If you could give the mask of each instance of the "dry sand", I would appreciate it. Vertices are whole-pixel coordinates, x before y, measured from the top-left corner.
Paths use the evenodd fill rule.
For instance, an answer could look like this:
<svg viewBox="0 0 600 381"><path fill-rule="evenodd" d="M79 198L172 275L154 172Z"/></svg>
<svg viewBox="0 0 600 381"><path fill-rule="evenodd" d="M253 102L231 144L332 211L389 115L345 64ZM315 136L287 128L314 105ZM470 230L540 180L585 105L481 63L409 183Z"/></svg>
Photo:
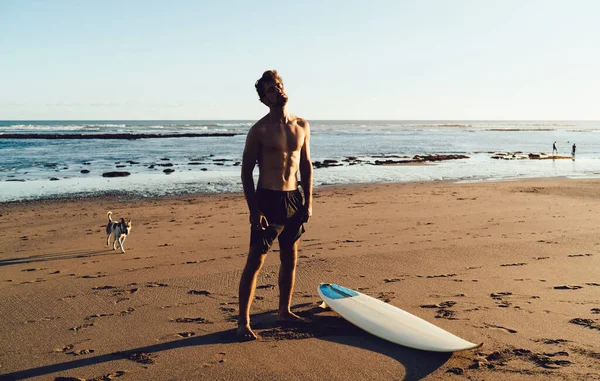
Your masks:
<svg viewBox="0 0 600 381"><path fill-rule="evenodd" d="M187 196L147 200L124 200L113 198L0 204L0 379L53 380L57 379L182 380L387 380L416 379L527 380L548 379L567 380L600 379L600 285L599 218L600 180L536 180L515 182L467 184L420 183L324 188L316 189L314 212L301 246L293 304L295 312L315 320L308 328L283 328L276 325L278 253L275 246L262 271L252 312L253 326L261 339L246 344L235 342L238 282L247 251L249 227L243 195ZM333 312L322 310L316 289L319 282L330 282L353 288L396 305L470 341L485 343L481 349L450 354L423 352L388 343L353 327ZM104 230L109 209L115 217L132 217L134 229L125 244L125 255L106 248Z"/></svg>

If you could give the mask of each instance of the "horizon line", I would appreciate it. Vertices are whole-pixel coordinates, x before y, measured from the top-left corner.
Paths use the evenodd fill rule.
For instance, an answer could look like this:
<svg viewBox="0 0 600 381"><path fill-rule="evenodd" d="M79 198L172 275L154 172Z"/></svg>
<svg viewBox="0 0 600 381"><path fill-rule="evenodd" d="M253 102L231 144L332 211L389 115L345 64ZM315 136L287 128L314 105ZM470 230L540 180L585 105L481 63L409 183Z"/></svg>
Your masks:
<svg viewBox="0 0 600 381"><path fill-rule="evenodd" d="M454 121L471 122L494 122L498 121L509 122L600 122L600 119L321 119L317 118L313 119L308 118L307 121L392 121L397 122L430 121L456 122ZM258 119L0 119L0 122L103 122L126 121L168 121L172 122L191 121L231 121L235 122L260 120Z"/></svg>

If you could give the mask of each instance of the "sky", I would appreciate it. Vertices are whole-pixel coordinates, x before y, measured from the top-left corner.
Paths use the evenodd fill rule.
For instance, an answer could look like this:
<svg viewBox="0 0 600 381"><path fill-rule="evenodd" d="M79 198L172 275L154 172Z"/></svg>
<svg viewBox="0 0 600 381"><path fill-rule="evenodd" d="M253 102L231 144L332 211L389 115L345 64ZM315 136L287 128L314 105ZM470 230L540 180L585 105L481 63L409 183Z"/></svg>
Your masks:
<svg viewBox="0 0 600 381"><path fill-rule="evenodd" d="M113 0L91 1L66 0L0 0L0 120L216 120L255 120L269 112L258 100L253 84L265 70L276 69L282 75L289 98L289 111L306 119L425 120L600 120L599 94L600 86L600 1L592 0L411 0L314 0L294 1Z"/></svg>

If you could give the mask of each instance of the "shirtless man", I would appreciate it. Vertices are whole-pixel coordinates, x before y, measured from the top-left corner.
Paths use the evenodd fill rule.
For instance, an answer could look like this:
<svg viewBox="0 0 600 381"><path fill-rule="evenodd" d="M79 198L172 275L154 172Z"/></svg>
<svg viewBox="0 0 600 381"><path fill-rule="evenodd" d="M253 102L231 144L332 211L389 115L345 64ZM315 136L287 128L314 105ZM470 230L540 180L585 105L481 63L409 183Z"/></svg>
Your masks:
<svg viewBox="0 0 600 381"><path fill-rule="evenodd" d="M239 312L237 336L240 341L256 340L257 336L250 328L250 308L255 292L257 278L268 252L276 237L279 241L280 253L279 289L280 291L277 321L282 322L305 322L306 320L291 312L290 308L295 276L299 238L304 232L304 223L308 221L312 214L312 186L313 168L311 163L309 142L310 136L309 122L289 113L287 106L288 97L285 91L282 80L275 70L265 72L255 85L261 102L269 108L269 113L251 127L248 133L243 154L241 174L244 193L249 208L251 229L250 246L247 262L242 274L239 287ZM259 174L256 190L252 172L258 162ZM305 200L298 189L299 183L297 177L299 171Z"/></svg>

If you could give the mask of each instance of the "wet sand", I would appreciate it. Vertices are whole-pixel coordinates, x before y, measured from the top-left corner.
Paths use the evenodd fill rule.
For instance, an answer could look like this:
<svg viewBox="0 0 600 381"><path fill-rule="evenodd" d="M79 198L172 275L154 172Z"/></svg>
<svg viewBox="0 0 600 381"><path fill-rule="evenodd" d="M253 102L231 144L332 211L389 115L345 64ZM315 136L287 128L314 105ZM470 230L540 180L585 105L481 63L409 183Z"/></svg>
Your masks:
<svg viewBox="0 0 600 381"><path fill-rule="evenodd" d="M118 197L0 204L0 379L53 380L57 379L180 380L335 380L470 379L475 380L600 379L600 280L599 223L600 180L535 180L514 182L466 184L420 183L316 188L314 214L301 245L293 304L296 313L314 320L306 327L281 327L276 324L278 251L276 244L260 274L251 322L260 340L239 344L235 338L238 282L247 252L249 225L243 195L183 196L142 200L126 200ZM484 343L483 348L451 354L423 352L391 344L355 328L332 311L321 309L316 287L321 282L339 283L400 307L470 341ZM109 209L115 218L133 218L133 231L125 243L126 254L107 249L104 230Z"/></svg>

